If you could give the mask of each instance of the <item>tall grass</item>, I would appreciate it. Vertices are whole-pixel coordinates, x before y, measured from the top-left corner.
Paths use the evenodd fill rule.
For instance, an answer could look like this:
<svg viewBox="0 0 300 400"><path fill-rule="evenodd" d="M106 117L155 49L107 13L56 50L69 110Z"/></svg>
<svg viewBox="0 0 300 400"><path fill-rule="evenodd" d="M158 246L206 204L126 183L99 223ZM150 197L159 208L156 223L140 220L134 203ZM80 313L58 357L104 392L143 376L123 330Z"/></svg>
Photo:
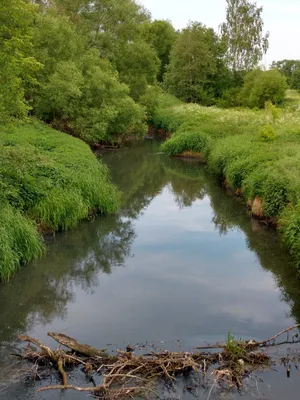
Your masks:
<svg viewBox="0 0 300 400"><path fill-rule="evenodd" d="M41 256L44 250L44 246L42 238L37 231L35 224L23 215L17 210L9 206L4 206L0 212L0 217L1 221L0 228L0 280L8 280L11 276L18 268L22 264L26 263Z"/></svg>
<svg viewBox="0 0 300 400"><path fill-rule="evenodd" d="M270 218L277 222L283 239L290 251L296 258L300 267L300 112L300 97L288 91L287 103L279 110L270 105L264 110L230 109L219 109L215 107L205 107L193 104L179 104L177 98L172 102L170 95L167 99L162 98L154 119L156 126L164 128L172 133L172 137L160 147L166 155L177 155L187 151L195 151L203 153L210 169L219 176L225 177L228 184L235 190L239 190L244 194L245 198L253 203L259 200L262 216Z"/></svg>
<svg viewBox="0 0 300 400"><path fill-rule="evenodd" d="M111 183L107 168L93 154L88 146L81 141L56 131L34 120L29 124L14 126L1 126L0 143L0 200L2 205L0 231L0 280L6 280L13 274L18 267L40 256L43 250L43 237L37 232L65 230L75 226L79 220L86 218L91 213L111 213L117 209L119 202L119 193Z"/></svg>

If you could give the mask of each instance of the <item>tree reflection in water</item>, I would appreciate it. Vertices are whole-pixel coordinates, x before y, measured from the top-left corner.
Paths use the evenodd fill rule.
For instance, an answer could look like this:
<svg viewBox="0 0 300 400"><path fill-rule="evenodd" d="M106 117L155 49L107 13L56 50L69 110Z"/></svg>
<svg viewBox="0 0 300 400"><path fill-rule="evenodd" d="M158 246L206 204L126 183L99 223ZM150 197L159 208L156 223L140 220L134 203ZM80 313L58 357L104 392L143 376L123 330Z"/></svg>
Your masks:
<svg viewBox="0 0 300 400"><path fill-rule="evenodd" d="M102 273L111 274L114 267L124 266L131 253L131 248L135 238L134 223L157 195L167 186L170 190L179 209L192 206L195 201L202 200L205 196L209 198L214 215L212 222L222 235L233 229L239 229L245 233L249 249L257 254L262 267L272 272L278 285L281 289L283 299L290 303L292 315L300 322L300 293L298 280L295 276L292 262L280 245L277 235L272 231L251 220L247 214L244 203L235 199L220 188L218 180L196 161L165 158L157 154L159 145L152 142L148 144L143 143L121 151L108 153L102 156L111 169L112 178L123 193L121 210L118 215L96 218L92 221L81 223L78 228L58 235L49 242L47 254L44 258L29 266L23 268L9 284L0 286L1 307L0 312L0 342L13 340L19 332L27 331L37 322L48 323L55 317L65 318L67 304L76 300L74 286L79 286L89 293L99 285Z"/></svg>

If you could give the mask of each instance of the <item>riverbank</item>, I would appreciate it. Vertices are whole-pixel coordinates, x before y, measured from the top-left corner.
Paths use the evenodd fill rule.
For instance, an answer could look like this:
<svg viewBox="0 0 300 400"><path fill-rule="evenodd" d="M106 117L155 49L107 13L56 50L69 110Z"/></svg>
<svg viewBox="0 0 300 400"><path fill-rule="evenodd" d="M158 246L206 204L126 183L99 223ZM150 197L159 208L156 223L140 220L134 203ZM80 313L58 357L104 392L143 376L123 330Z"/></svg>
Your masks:
<svg viewBox="0 0 300 400"><path fill-rule="evenodd" d="M222 178L233 191L244 196L253 215L271 222L277 226L287 247L296 260L300 264L300 149L300 118L297 111L299 106L296 102L290 102L286 108L280 109L269 105L266 110L255 111L249 110L220 109L213 107L205 107L194 104L184 104L171 96L165 95L160 98L160 104L154 118L154 123L157 128L164 129L173 133L172 138L161 146L162 152L170 156L180 155L186 152L200 153L212 171Z"/></svg>
<svg viewBox="0 0 300 400"><path fill-rule="evenodd" d="M32 120L25 124L2 126L0 138L0 194L2 206L0 213L1 220L0 233L0 280L8 280L11 276L21 265L38 258L43 254L44 246L43 234L67 229L73 227L81 220L94 213L101 213L105 214L113 212L117 209L119 196L118 191L110 182L107 167L96 158L88 146L80 140L52 129L36 120Z"/></svg>

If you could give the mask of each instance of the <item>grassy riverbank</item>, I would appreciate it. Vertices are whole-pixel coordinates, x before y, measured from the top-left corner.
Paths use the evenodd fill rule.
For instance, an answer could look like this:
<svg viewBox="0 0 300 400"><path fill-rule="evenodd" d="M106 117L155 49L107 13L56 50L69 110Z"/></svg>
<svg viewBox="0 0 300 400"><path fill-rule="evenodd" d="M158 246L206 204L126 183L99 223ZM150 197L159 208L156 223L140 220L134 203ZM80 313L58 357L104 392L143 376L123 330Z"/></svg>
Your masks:
<svg viewBox="0 0 300 400"><path fill-rule="evenodd" d="M201 154L212 170L220 177L226 178L226 184L238 193L242 193L248 202L253 214L277 224L284 241L291 253L300 264L300 134L299 97L290 91L285 108L280 109L270 106L265 110L255 111L243 109L239 110L228 109L208 108L193 104L183 104L170 96L163 96L160 100L160 106L156 113L154 120L156 127L165 129L173 133L172 138L163 144L161 148L166 155L177 155L189 151Z"/></svg>
<svg viewBox="0 0 300 400"><path fill-rule="evenodd" d="M1 127L0 144L0 187L1 207L0 216L1 220L0 233L0 280L8 280L19 266L41 256L44 250L43 233L69 229L76 225L78 221L87 217L92 213L109 213L115 211L118 205L118 192L110 182L107 168L96 159L88 146L83 142L68 135L62 134L33 119L32 123Z"/></svg>

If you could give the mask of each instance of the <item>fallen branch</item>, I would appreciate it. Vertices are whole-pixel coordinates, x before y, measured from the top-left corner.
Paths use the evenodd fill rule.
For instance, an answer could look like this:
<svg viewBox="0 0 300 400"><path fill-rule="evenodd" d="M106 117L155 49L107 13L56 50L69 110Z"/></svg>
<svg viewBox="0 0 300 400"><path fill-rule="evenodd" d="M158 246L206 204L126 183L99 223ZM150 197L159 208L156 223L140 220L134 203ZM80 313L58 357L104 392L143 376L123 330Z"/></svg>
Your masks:
<svg viewBox="0 0 300 400"><path fill-rule="evenodd" d="M273 341L277 338L285 333L287 333L291 331L292 330L296 329L300 327L300 324L296 324L296 325L290 327L280 332L266 340L258 343L261 347L262 346L268 343Z"/></svg>
<svg viewBox="0 0 300 400"><path fill-rule="evenodd" d="M38 389L37 392L41 392L51 390L64 390L69 389L79 391L92 392L99 391L104 388L103 387L102 385L94 387L91 387L83 388L72 385L51 385L53 386L48 386Z"/></svg>
<svg viewBox="0 0 300 400"><path fill-rule="evenodd" d="M85 355L89 357L95 357L108 358L110 357L107 353L102 350L99 350L85 344L81 344L76 340L66 335L59 333L57 333L49 332L48 335L60 344L78 353Z"/></svg>
<svg viewBox="0 0 300 400"><path fill-rule="evenodd" d="M58 367L58 371L59 371L62 377L62 381L65 388L66 387L68 383L68 380L66 372L64 371L63 364L63 360L64 359L60 358L57 363Z"/></svg>
<svg viewBox="0 0 300 400"><path fill-rule="evenodd" d="M133 351L118 351L116 356L111 356L103 350L99 350L85 344L81 344L75 339L60 333L49 333L48 335L69 350L64 352L60 347L56 350L52 350L35 339L28 336L22 335L20 339L36 346L38 350L29 345L24 351L23 358L33 362L42 369L46 360L51 361L50 366L55 367L59 373L62 381L61 385L48 386L38 389L39 392L51 390L74 390L82 392L89 392L100 399L112 400L139 397L146 398L156 392L152 389L160 382L168 383L169 387L173 387L178 375L182 374L186 376L193 372L197 374L202 373L204 377L210 369L214 382L209 397L217 382L223 382L230 388L235 386L239 388L242 386L244 377L249 375L251 371L255 371L263 367L271 365L270 357L266 354L259 351L261 347L274 345L273 341L281 335L299 327L300 325L296 325L281 332L262 342L250 341L238 341L233 338L228 343L199 347L195 349L220 349L220 352L170 352L162 349L157 352L136 356ZM89 374L100 374L102 378L101 385L90 387L81 387L68 384L68 377L65 371L64 366L75 366L84 365L85 372Z"/></svg>

